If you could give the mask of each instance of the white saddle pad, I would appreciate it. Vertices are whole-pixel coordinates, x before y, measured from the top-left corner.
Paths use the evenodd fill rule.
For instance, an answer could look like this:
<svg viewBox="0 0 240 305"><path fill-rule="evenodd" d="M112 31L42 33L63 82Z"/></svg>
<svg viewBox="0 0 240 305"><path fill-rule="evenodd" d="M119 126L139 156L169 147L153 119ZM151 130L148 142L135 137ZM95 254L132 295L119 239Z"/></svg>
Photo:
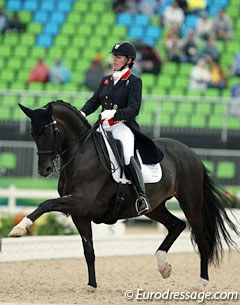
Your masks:
<svg viewBox="0 0 240 305"><path fill-rule="evenodd" d="M142 171L143 178L145 183L155 183L160 181L162 176L162 170L160 164L161 163L156 164L148 165L142 163L142 160L138 151L137 152L138 158L140 162ZM108 142L106 135L102 133L107 149L111 163L112 175L114 180L119 183L121 180L121 182L126 184L127 183L131 184L132 182L128 179L126 177L124 173L122 178L120 178L121 170L120 172L120 167L111 148L111 147Z"/></svg>

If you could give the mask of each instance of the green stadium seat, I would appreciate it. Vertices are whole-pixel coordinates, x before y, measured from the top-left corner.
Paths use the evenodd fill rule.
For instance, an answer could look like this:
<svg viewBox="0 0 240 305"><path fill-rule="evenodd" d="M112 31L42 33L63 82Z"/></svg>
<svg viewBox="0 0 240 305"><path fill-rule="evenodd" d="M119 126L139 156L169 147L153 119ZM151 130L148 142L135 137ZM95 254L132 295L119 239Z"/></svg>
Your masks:
<svg viewBox="0 0 240 305"><path fill-rule="evenodd" d="M40 46L36 47L32 50L31 54L32 58L36 59L40 58L44 58L44 60L47 54L47 49L43 47L38 47Z"/></svg>
<svg viewBox="0 0 240 305"><path fill-rule="evenodd" d="M197 103L196 104L196 113L199 115L206 115L210 113L211 113L212 109L212 104L208 102L201 101Z"/></svg>
<svg viewBox="0 0 240 305"><path fill-rule="evenodd" d="M12 53L12 51L14 48L7 45L3 45L3 47L1 44L0 53L0 58L4 58L2 57L6 58L10 57Z"/></svg>
<svg viewBox="0 0 240 305"><path fill-rule="evenodd" d="M179 68L179 65L175 63L171 62L165 62L162 67L161 73L167 75L176 75L177 72Z"/></svg>
<svg viewBox="0 0 240 305"><path fill-rule="evenodd" d="M234 178L235 176L236 171L235 164L233 161L219 161L217 165L216 174L216 176L217 178L230 179Z"/></svg>
<svg viewBox="0 0 240 305"><path fill-rule="evenodd" d="M162 114L167 113L172 113L176 112L176 106L177 106L175 102L170 101L166 101L164 100L161 104L161 112Z"/></svg>
<svg viewBox="0 0 240 305"><path fill-rule="evenodd" d="M40 23L33 22L35 23L30 23L27 28L27 32L29 32L31 36L32 35L36 35L40 33L41 33L42 29L43 29L43 25ZM27 35L27 33L24 33L24 35Z"/></svg>
<svg viewBox="0 0 240 305"><path fill-rule="evenodd" d="M214 88L210 88L205 91L205 96L208 97L216 97L220 95L220 91L218 89Z"/></svg>
<svg viewBox="0 0 240 305"><path fill-rule="evenodd" d="M106 8L106 6L104 2L103 1L99 2L101 1L95 1L97 2L93 2L91 7L91 11L94 12L99 13L103 13Z"/></svg>
<svg viewBox="0 0 240 305"><path fill-rule="evenodd" d="M0 78L0 79L4 81L4 80L6 81L13 82L15 79L15 71L11 70L7 70L5 71L3 72L5 73L1 73Z"/></svg>
<svg viewBox="0 0 240 305"><path fill-rule="evenodd" d="M170 88L169 92L171 96L181 96L186 95L186 90L183 88L179 88L173 87L175 88Z"/></svg>
<svg viewBox="0 0 240 305"><path fill-rule="evenodd" d="M88 3L85 1L75 1L73 10L76 12L88 12L89 8L89 3Z"/></svg>
<svg viewBox="0 0 240 305"><path fill-rule="evenodd" d="M187 93L187 96L197 97L201 97L203 94L204 93L199 90L194 90L188 89L186 93Z"/></svg>
<svg viewBox="0 0 240 305"><path fill-rule="evenodd" d="M0 120L7 121L10 119L10 111L9 107L1 107L0 116Z"/></svg>
<svg viewBox="0 0 240 305"><path fill-rule="evenodd" d="M75 24L66 24L68 23L64 24L63 25L61 29L61 33L62 35L58 37L64 36L62 37L65 37L74 36L76 32L76 28ZM80 28L82 27L81 25Z"/></svg>
<svg viewBox="0 0 240 305"><path fill-rule="evenodd" d="M228 117L227 123L227 127L230 129L234 129L239 130L240 128L240 120L238 118Z"/></svg>
<svg viewBox="0 0 240 305"><path fill-rule="evenodd" d="M34 33L26 33L20 37L20 44L24 46L33 46L35 44L36 34Z"/></svg>
<svg viewBox="0 0 240 305"><path fill-rule="evenodd" d="M20 58L13 58L15 57L11 58L8 60L8 64L7 67L12 70L20 70L20 69L22 66L22 62Z"/></svg>
<svg viewBox="0 0 240 305"><path fill-rule="evenodd" d="M189 125L189 116L183 113L178 113L173 116L172 126L174 127L183 128L190 126Z"/></svg>
<svg viewBox="0 0 240 305"><path fill-rule="evenodd" d="M80 24L78 31L79 35L83 35L88 36L88 39L90 35L90 38L92 33L92 29L91 25L87 24L86 26L86 24L82 24L81 26Z"/></svg>
<svg viewBox="0 0 240 305"><path fill-rule="evenodd" d="M187 113L189 114L193 112L193 104L189 102L179 102L178 105L178 112Z"/></svg>
<svg viewBox="0 0 240 305"><path fill-rule="evenodd" d="M161 115L159 125L163 127L166 127L171 125L171 115L167 113L164 113L164 111Z"/></svg>
<svg viewBox="0 0 240 305"><path fill-rule="evenodd" d="M74 92L78 91L78 85L75 83L68 83L66 84L62 87L62 89L63 91L68 92Z"/></svg>
<svg viewBox="0 0 240 305"><path fill-rule="evenodd" d="M31 90L35 91L39 91L43 89L43 84L39 82L33 82L28 84L28 89Z"/></svg>
<svg viewBox="0 0 240 305"><path fill-rule="evenodd" d="M190 120L190 126L193 128L206 128L206 117L204 115L198 114L193 114L195 115L191 115Z"/></svg>
<svg viewBox="0 0 240 305"><path fill-rule="evenodd" d="M28 24L29 26L31 23L32 17L32 13L28 11L19 11L18 14L21 21Z"/></svg>
<svg viewBox="0 0 240 305"><path fill-rule="evenodd" d="M175 85L174 86L178 88L186 89L187 90L189 83L189 79L185 77L181 76L183 77L176 77L175 81Z"/></svg>
<svg viewBox="0 0 240 305"><path fill-rule="evenodd" d="M15 168L17 163L17 159L15 154L10 152L3 152L1 153L0 154L0 172L4 174L6 170L11 170Z"/></svg>
<svg viewBox="0 0 240 305"><path fill-rule="evenodd" d="M31 54L33 54L28 51L30 50L29 46L19 45L18 47L14 49L14 52L12 52L13 57L15 57L22 60L26 59L27 56L29 61L30 59L31 61Z"/></svg>
<svg viewBox="0 0 240 305"><path fill-rule="evenodd" d="M4 35L3 40L3 42L1 42L1 47L2 45L7 46L9 46L11 48L12 46L16 47L14 46L18 45L19 41L19 34L15 33L11 33L11 35Z"/></svg>
<svg viewBox="0 0 240 305"><path fill-rule="evenodd" d="M115 28L115 22L116 18L115 14L111 13L113 12L108 13L110 12L106 12L100 16L98 17L100 17L100 21L101 25L113 25Z"/></svg>
<svg viewBox="0 0 240 305"><path fill-rule="evenodd" d="M9 95L5 95L1 97L1 104L5 106L3 107L12 107L10 106L15 107L17 104L18 100L16 96ZM2 111L2 108L1 109Z"/></svg>
<svg viewBox="0 0 240 305"><path fill-rule="evenodd" d="M213 115L215 116L210 116L208 124L208 128L217 129L221 129L223 126L223 116L221 115Z"/></svg>
<svg viewBox="0 0 240 305"><path fill-rule="evenodd" d="M110 32L109 26L104 24L104 25L102 24L100 25L95 29L95 33L96 37L93 38L97 39L95 38L101 38L102 40L102 37L105 37L109 35L109 30Z"/></svg>
<svg viewBox="0 0 240 305"><path fill-rule="evenodd" d="M67 36L61 35L59 37L58 35L55 39L54 45L60 48L64 47L66 48L70 46L68 45L71 45L70 39L69 38L67 34Z"/></svg>

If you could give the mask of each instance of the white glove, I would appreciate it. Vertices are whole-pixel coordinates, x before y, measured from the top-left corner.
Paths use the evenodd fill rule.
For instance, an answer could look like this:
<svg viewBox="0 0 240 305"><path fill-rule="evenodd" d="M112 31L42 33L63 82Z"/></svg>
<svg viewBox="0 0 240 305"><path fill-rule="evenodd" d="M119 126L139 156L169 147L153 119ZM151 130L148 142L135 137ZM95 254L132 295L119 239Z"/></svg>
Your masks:
<svg viewBox="0 0 240 305"><path fill-rule="evenodd" d="M115 113L116 113L116 109L111 109L113 110L104 110L101 114L101 119L103 120L107 119L105 120L108 120L114 117Z"/></svg>

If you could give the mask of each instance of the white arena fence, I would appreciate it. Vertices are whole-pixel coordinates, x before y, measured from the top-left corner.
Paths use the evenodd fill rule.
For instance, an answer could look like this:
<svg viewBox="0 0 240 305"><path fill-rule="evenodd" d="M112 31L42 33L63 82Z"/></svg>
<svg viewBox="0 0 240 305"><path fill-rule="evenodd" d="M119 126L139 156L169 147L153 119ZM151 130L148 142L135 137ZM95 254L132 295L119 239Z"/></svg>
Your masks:
<svg viewBox="0 0 240 305"><path fill-rule="evenodd" d="M52 236L24 237L15 239L3 238L0 242L0 262L13 261L33 260L38 259L76 258L83 257L83 252L81 238L77 235L71 236ZM125 227L123 221L119 221L113 225L97 224L99 225L93 223L93 235L95 252L97 257L106 256L118 256L141 255L153 255L166 235L166 230L158 230L158 232L153 234L146 233L134 234L126 234ZM195 251L190 240L190 232L186 229L175 242L171 249L170 253L177 253L182 252L186 253ZM239 225L240 221L240 210L227 210L228 215L235 224ZM237 235L231 232L229 233L238 246L240 248L240 238L236 236ZM175 215L179 217L183 216L181 212L174 212ZM227 249L226 244L223 244L224 249Z"/></svg>

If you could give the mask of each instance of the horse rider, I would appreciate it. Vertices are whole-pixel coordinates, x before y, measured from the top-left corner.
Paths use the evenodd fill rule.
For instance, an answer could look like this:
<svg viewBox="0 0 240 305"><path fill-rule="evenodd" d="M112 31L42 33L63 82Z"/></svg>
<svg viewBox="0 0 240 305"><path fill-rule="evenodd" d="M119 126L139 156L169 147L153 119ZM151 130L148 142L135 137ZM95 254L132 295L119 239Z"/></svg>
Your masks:
<svg viewBox="0 0 240 305"><path fill-rule="evenodd" d="M80 111L84 116L89 115L95 111L101 106L102 110L100 119L100 123L105 131L111 131L113 138L120 140L122 142L124 158L127 172L130 176L137 194L136 209L140 216L152 210L146 195L144 182L140 167L134 156L134 148L138 149L141 157L144 164L156 164L161 161L163 157L162 153L151 139L141 133L139 126L136 121L136 117L139 115L142 99L142 80L131 72L136 56L136 49L133 43L126 41L122 41L115 44L112 49L112 60L113 74L103 77L97 89L89 100L85 104Z"/></svg>

